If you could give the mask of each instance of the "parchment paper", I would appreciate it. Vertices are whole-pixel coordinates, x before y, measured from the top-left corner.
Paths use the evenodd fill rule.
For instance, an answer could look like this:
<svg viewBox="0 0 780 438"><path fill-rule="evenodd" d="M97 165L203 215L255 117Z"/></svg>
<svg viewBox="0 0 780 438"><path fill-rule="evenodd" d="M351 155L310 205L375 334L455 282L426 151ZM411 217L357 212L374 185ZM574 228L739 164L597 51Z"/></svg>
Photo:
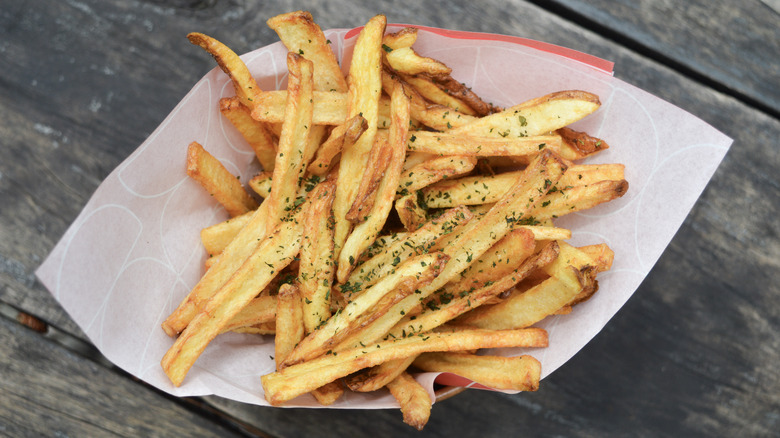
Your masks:
<svg viewBox="0 0 780 438"><path fill-rule="evenodd" d="M173 342L159 326L202 275L206 255L200 243L199 230L227 218L226 214L200 186L185 175L186 146L193 140L201 143L246 183L258 169L253 153L235 129L219 114L218 99L235 94L227 76L216 67L195 85L155 132L106 178L36 274L100 350L112 362L138 378L169 393L181 396L213 394L243 402L266 405L259 377L274 370L272 338L238 334L220 335L209 345L179 388L172 386L158 363ZM525 351L507 349L500 354L530 353L541 361L544 377L562 365L593 338L634 292L665 249L728 150L731 140L694 116L611 76L611 63L567 49L513 37L422 28L414 48L422 55L440 59L453 68L453 77L469 85L486 100L504 108L557 90L580 89L599 94L603 107L573 127L604 139L612 147L587 162L624 162L630 187L625 197L593 209L561 218L557 224L573 229L572 244L580 245L605 242L616 252L613 269L599 275L600 289L590 301L577 305L570 315L551 317L538 324L549 331L550 347ZM286 87L286 50L280 42L242 56L263 90ZM384 408L398 406L388 392L370 394L347 393L333 408ZM345 71L358 30L335 29L325 32ZM285 406L320 406L307 394L290 402ZM416 376L433 393L434 373ZM469 383L445 374L441 382L465 385Z"/></svg>

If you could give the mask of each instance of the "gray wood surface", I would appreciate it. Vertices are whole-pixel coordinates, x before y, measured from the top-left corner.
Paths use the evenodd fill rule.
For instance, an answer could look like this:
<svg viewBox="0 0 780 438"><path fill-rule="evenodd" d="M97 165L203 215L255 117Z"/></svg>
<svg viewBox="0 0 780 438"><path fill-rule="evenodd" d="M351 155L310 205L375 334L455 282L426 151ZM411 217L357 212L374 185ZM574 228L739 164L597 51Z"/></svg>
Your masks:
<svg viewBox="0 0 780 438"><path fill-rule="evenodd" d="M551 2L537 2L542 6L564 15L588 27L596 28L615 40L661 62L673 64L676 68L711 86L761 107L777 116L780 112L780 11L771 7L772 1L746 0L727 2L715 2L703 0L688 0L684 2L619 0L555 0Z"/></svg>
<svg viewBox="0 0 780 438"><path fill-rule="evenodd" d="M768 106L776 88L761 89L776 82L776 62L729 64L731 77L712 75L704 83L689 73L704 65L703 54L732 59L776 52L777 39L758 38L751 48L731 51L743 28L766 32L771 15L751 6L742 8L740 26L710 27L677 17L635 19L627 5L608 10L611 18L598 21L613 31L641 40L650 36L626 30L627 22L663 39L654 49L668 54L672 64L637 52L633 46L599 35L599 28L523 1L450 2L434 4L423 2L314 2L262 4L251 2L197 2L2 0L0 8L0 301L34 315L80 340L85 336L32 274L104 177L143 141L214 62L185 40L188 31L212 33L241 53L277 40L264 23L267 17L298 8L309 9L323 27L355 27L379 11L387 14L389 21L521 36L555 43L616 61L616 76L692 112L735 139L735 144L663 257L629 303L585 349L543 383L539 393L509 396L472 390L436 405L429 425L420 436L496 436L520 434L535 436L771 436L780 426L780 340L780 288L777 283L780 261L780 183L778 179L780 122L773 114L720 91L725 86L748 96L751 90ZM0 319L2 381L0 401L0 434L23 436L54 435L58 429L71 436L90 436L102 432L135 437L136 426L150 417L132 406L148 406L190 415L194 423L151 418L153 434L163 436L221 434L222 421L244 424L273 436L399 435L411 432L396 411L344 411L258 408L210 397L203 400L225 416L223 420L196 403L183 410L181 403L159 395L124 374L74 354L10 322ZM685 53L691 33L709 42L696 56ZM641 2L643 10L665 11L668 1ZM598 2L582 13L596 18ZM61 401L68 409L52 409L51 400ZM107 396L118 386L125 398ZM35 418L43 418L38 427L25 424ZM708 15L712 20L728 18L717 12ZM713 2L726 9L734 7L731 2Z"/></svg>

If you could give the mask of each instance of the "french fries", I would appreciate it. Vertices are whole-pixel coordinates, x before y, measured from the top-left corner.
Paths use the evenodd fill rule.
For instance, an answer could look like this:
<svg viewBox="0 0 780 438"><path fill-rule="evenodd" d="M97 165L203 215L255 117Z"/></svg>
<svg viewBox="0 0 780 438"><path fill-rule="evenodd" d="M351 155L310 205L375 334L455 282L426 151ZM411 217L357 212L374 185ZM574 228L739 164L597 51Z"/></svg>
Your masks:
<svg viewBox="0 0 780 438"><path fill-rule="evenodd" d="M225 45L207 35L192 33L189 40L209 51L232 80L237 96L221 99L219 110L239 130L265 170L247 183L264 200L259 206L235 177L194 142L188 155L188 169L234 217L201 230L201 239L209 258L204 276L161 325L175 340L160 364L175 386L186 384L185 375L214 337L229 331L274 336L275 371L260 377L267 402L277 406L309 392L324 406L338 401L346 387L357 392L388 390L398 402L405 422L420 430L428 421L433 400L413 376L418 372L450 372L497 390L534 391L539 387L541 363L533 356L503 357L474 354L478 349L509 347L546 348L547 332L532 326L545 318L571 313L598 290L597 274L611 268L615 253L604 243L576 248L566 242L576 231L556 226L556 218L620 198L628 188L622 164L580 164L575 161L594 156L608 147L605 141L568 126L599 109L599 97L577 89L551 93L502 110L484 101L466 85L453 80L450 67L413 49L418 33L413 27L385 35L386 18L378 14L359 33L347 74L343 74L324 34L308 12L299 11L276 16L267 21L288 49L288 90L260 90L243 62Z"/></svg>

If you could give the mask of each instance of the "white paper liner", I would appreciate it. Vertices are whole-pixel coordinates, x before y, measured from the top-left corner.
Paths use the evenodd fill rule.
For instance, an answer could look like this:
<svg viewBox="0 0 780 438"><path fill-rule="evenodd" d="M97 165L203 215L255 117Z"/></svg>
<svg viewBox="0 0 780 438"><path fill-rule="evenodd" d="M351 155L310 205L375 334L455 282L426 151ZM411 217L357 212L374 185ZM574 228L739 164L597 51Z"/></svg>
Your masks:
<svg viewBox="0 0 780 438"><path fill-rule="evenodd" d="M251 149L218 110L219 98L235 95L227 76L217 67L198 82L153 134L106 178L36 274L107 359L147 383L177 396L216 395L243 402L267 406L259 377L274 370L272 338L238 334L218 335L195 364L180 387L174 387L162 371L159 361L173 342L159 326L201 277L206 256L200 242L199 230L227 218L226 214L185 172L186 147L192 140L201 143L243 181L250 179L258 168ZM542 349L501 349L500 354L530 353L541 361L544 377L562 365L595 336L639 286L674 235L731 145L732 140L690 114L611 76L609 63L564 49L511 37L422 28L414 48L423 55L439 59L453 68L453 77L471 86L486 101L506 107L558 90L579 89L599 94L603 107L573 127L604 139L612 147L587 162L624 163L630 188L624 197L593 209L561 218L557 224L573 229L572 245L606 243L616 252L613 268L599 276L600 289L590 301L577 305L571 314L549 318L537 325L549 331L550 347ZM286 85L286 48L279 42L242 56L262 89L283 89ZM347 393L332 408L385 408L398 406L386 390L367 394ZM355 30L338 29L325 31L339 59L347 61L355 40ZM321 407L311 396L305 394L284 406ZM416 376L433 395L434 372ZM389 25L389 32L401 28Z"/></svg>

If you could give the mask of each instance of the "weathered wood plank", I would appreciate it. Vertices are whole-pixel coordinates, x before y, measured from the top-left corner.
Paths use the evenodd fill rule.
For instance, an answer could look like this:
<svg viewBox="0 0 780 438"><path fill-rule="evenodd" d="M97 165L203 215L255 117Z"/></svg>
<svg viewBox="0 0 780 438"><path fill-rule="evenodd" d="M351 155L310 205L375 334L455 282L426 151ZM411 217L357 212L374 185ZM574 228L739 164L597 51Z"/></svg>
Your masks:
<svg viewBox="0 0 780 438"><path fill-rule="evenodd" d="M761 1L715 2L699 0L685 2L613 0L556 0L540 5L571 17L586 27L605 30L621 42L651 53L656 57L686 69L698 76L770 109L775 115L780 114L780 88L776 85L780 70L780 14Z"/></svg>
<svg viewBox="0 0 780 438"><path fill-rule="evenodd" d="M391 11L379 0L346 6L344 2L311 2L306 5L324 27L354 27L383 9L390 21L523 36L560 44L616 61L616 75L702 117L735 139L735 145L663 258L634 297L598 337L562 369L544 381L540 393L510 396L471 391L437 405L423 436L497 435L521 431L526 435L602 436L607 435L728 435L730 431L768 436L780 423L780 379L775 371L780 353L777 336L780 291L774 278L780 258L778 243L778 154L774 146L780 131L779 121L684 77L571 22L523 2L449 2L445 10L413 1L395 1ZM155 2L92 1L68 2L29 0L0 8L0 132L0 299L83 338L81 332L43 288L33 280L33 272L105 176L145 139L196 81L213 66L213 61L183 38L192 29L212 33L241 53L277 40L264 24L265 18L290 9L290 5L229 2L173 2L164 7ZM267 409L209 400L212 404L261 429L280 436L299 436L313 424L325 424L329 433L393 434L405 431L398 412ZM70 422L69 414L52 414L43 400L35 399L24 408L55 422ZM73 379L61 381L61 394L81 393L78 385L87 375L80 364L71 369ZM131 393L134 383L118 378L95 383L95 392L105 395L114 384L126 385ZM82 398L83 410L99 410L103 399ZM124 414L144 396L129 395L128 405L116 408ZM25 357L17 356L10 364L17 370L29 366ZM111 416L93 422L104 427L120 420ZM28 380L6 372L17 385ZM78 360L63 353L64 362Z"/></svg>
<svg viewBox="0 0 780 438"><path fill-rule="evenodd" d="M188 409L165 396L118 373L72 353L19 324L0 316L0 342L3 352L0 357L0 435L21 437L28 436L88 436L92 437L187 436L241 436L241 434L205 417L200 411Z"/></svg>

